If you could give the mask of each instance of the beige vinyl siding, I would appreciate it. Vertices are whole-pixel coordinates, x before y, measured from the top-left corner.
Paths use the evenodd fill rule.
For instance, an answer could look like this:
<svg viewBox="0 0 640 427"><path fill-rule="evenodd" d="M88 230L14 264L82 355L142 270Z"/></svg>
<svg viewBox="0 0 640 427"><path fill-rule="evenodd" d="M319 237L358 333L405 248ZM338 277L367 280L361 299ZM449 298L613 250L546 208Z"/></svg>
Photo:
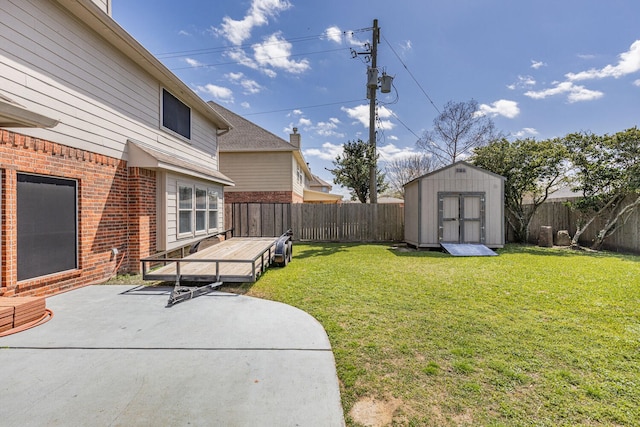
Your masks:
<svg viewBox="0 0 640 427"><path fill-rule="evenodd" d="M292 152L242 152L228 153L220 153L220 171L234 181L235 186L225 188L225 192L258 191L292 191Z"/></svg>
<svg viewBox="0 0 640 427"><path fill-rule="evenodd" d="M126 140L132 139L151 144L163 150L200 163L205 162L213 167L217 167L215 127L192 109L192 140L186 141L160 129L160 83L140 67L101 38L98 34L51 1L29 0L6 0L0 3L0 79L1 92L35 112L61 121L53 129L18 129L21 133L106 155L126 159ZM204 160L199 149L207 153ZM180 93L173 94L180 99Z"/></svg>
<svg viewBox="0 0 640 427"><path fill-rule="evenodd" d="M110 15L111 15L111 0L92 0L98 7L106 13Z"/></svg>
<svg viewBox="0 0 640 427"><path fill-rule="evenodd" d="M416 181L405 187L405 207L404 211L405 219L405 242L412 245L417 246L419 243L419 238L418 234L419 230L418 221L418 217L420 212L418 192L419 190L419 181Z"/></svg>

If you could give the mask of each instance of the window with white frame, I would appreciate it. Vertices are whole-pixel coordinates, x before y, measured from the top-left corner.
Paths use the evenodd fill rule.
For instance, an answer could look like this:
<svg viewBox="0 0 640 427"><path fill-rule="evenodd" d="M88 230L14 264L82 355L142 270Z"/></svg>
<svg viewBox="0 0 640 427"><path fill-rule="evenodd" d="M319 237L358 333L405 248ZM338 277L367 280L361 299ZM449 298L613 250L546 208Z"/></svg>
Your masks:
<svg viewBox="0 0 640 427"><path fill-rule="evenodd" d="M191 139L191 109L172 94L163 88L162 91L162 101L161 110L162 126L167 129L187 139Z"/></svg>
<svg viewBox="0 0 640 427"><path fill-rule="evenodd" d="M207 189L196 186L195 191L195 215L196 233L201 233L206 232L207 228L206 222L207 220Z"/></svg>
<svg viewBox="0 0 640 427"><path fill-rule="evenodd" d="M192 235L193 231L193 186L187 185L179 185L178 196L178 234L183 235L188 233Z"/></svg>
<svg viewBox="0 0 640 427"><path fill-rule="evenodd" d="M304 179L302 170L299 164L297 164L297 181L299 184L303 184L303 179Z"/></svg>
<svg viewBox="0 0 640 427"><path fill-rule="evenodd" d="M214 231L218 228L218 216L219 208L218 195L217 190L196 184L178 183L178 237L187 237Z"/></svg>
<svg viewBox="0 0 640 427"><path fill-rule="evenodd" d="M209 231L214 230L218 228L218 192L212 189L208 189L208 219Z"/></svg>

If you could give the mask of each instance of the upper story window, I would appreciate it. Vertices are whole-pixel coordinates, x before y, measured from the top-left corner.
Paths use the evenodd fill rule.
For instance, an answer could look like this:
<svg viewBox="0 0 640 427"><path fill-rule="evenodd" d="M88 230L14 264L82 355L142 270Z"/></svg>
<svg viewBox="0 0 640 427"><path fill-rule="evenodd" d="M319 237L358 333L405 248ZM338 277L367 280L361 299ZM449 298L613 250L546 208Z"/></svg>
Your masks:
<svg viewBox="0 0 640 427"><path fill-rule="evenodd" d="M186 105L165 89L163 87L162 92L162 126L188 139L191 139L191 109Z"/></svg>
<svg viewBox="0 0 640 427"><path fill-rule="evenodd" d="M297 166L296 174L297 178L297 182L300 184L303 184L304 182L304 177L302 169L301 170L299 163Z"/></svg>

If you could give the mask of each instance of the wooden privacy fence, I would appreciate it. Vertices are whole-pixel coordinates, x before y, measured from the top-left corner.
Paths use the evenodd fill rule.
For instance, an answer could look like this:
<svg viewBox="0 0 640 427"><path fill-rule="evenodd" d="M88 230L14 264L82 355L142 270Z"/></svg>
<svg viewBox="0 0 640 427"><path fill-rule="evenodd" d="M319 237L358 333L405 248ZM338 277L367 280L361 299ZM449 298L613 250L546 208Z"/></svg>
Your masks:
<svg viewBox="0 0 640 427"><path fill-rule="evenodd" d="M225 205L225 228L234 228L234 236L278 236L291 228L294 240L352 242L367 242L400 241L404 240L404 206L397 204L291 204L268 203L235 203Z"/></svg>
<svg viewBox="0 0 640 427"><path fill-rule="evenodd" d="M576 221L577 217L576 213L571 211L562 201L544 202L538 209L531 223L530 230L529 239L531 243L537 243L539 238L540 226L552 226L554 237L558 230L568 230L572 237L576 230ZM636 210L627 221L623 227L618 230L611 236L606 239L603 245L605 249L616 251L640 253L640 211ZM584 246L590 246L595 238L597 232L601 229L603 225L602 221L595 221L584 233L581 237L580 244Z"/></svg>

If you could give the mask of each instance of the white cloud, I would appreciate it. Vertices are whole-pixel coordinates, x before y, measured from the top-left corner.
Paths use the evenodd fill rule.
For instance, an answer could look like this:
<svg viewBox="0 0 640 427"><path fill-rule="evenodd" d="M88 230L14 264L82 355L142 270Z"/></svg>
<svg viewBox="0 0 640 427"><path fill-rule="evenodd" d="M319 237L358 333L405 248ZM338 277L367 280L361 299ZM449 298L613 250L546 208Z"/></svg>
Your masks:
<svg viewBox="0 0 640 427"><path fill-rule="evenodd" d="M394 135L390 135L386 137L387 139L395 141L399 140L400 139L396 136Z"/></svg>
<svg viewBox="0 0 640 427"><path fill-rule="evenodd" d="M343 154L343 145L340 144L338 145L327 142L324 142L321 149L313 148L303 150L303 155L306 157L315 157L319 158L323 160L335 160L336 157Z"/></svg>
<svg viewBox="0 0 640 427"><path fill-rule="evenodd" d="M547 65L547 64L541 61L531 60L531 68L538 69L542 67Z"/></svg>
<svg viewBox="0 0 640 427"><path fill-rule="evenodd" d="M259 65L263 67L267 66L280 69L293 74L299 74L311 69L308 59L303 59L298 61L290 60L292 44L282 37L281 32L277 32L265 38L264 42L252 45L255 60Z"/></svg>
<svg viewBox="0 0 640 427"><path fill-rule="evenodd" d="M335 26L331 26L325 30L324 35L327 39L340 44L342 41L342 32L339 27Z"/></svg>
<svg viewBox="0 0 640 427"><path fill-rule="evenodd" d="M323 34L323 37L338 44L342 44L343 40L349 45L356 46L363 45L360 41L356 40L352 31L345 31L336 26L331 26L326 29Z"/></svg>
<svg viewBox="0 0 640 427"><path fill-rule="evenodd" d="M302 115L303 113L302 111L298 109L294 109L292 112L293 115Z"/></svg>
<svg viewBox="0 0 640 427"><path fill-rule="evenodd" d="M518 75L518 80L514 83L510 85L507 86L508 89L513 90L533 86L536 84L536 80L531 76L526 76Z"/></svg>
<svg viewBox="0 0 640 427"><path fill-rule="evenodd" d="M534 136L538 134L538 131L534 128L523 128L523 129L519 131L511 134L517 138L521 138L529 136Z"/></svg>
<svg viewBox="0 0 640 427"><path fill-rule="evenodd" d="M237 72L237 73L232 72L225 75L229 80L233 81L237 81L241 80L244 76L245 75L241 72Z"/></svg>
<svg viewBox="0 0 640 427"><path fill-rule="evenodd" d="M571 82L559 82L555 87L546 89L539 91L527 91L524 95L534 99L544 99L551 96L567 94L568 103L572 103L584 101L589 101L601 98L604 94L603 92L587 89L583 86L579 85L575 85Z"/></svg>
<svg viewBox="0 0 640 427"><path fill-rule="evenodd" d="M194 67L202 67L204 64L196 60L197 59L190 58L186 57L188 58L184 58L184 60L189 66Z"/></svg>
<svg viewBox="0 0 640 427"><path fill-rule="evenodd" d="M243 108L248 109L251 107L249 102L247 102L245 101L240 104Z"/></svg>
<svg viewBox="0 0 640 427"><path fill-rule="evenodd" d="M313 129L315 130L318 135L326 137L332 136L334 137L343 138L347 135L336 131L340 122L337 118L331 118L326 122L318 122Z"/></svg>
<svg viewBox="0 0 640 427"><path fill-rule="evenodd" d="M612 65L610 64L601 69L592 69L576 73L570 73L566 74L567 79L571 81L575 81L606 78L610 77L617 78L640 71L640 40L637 40L631 45L629 50L619 55L620 59L616 65Z"/></svg>
<svg viewBox="0 0 640 427"><path fill-rule="evenodd" d="M592 54L578 54L577 57L581 59L588 60L594 59L596 56Z"/></svg>
<svg viewBox="0 0 640 427"><path fill-rule="evenodd" d="M189 36L192 35L188 32L184 30L180 30L178 33L178 35L185 36Z"/></svg>
<svg viewBox="0 0 640 427"><path fill-rule="evenodd" d="M214 28L215 33L223 36L233 44L237 46L241 45L244 41L250 38L253 28L268 24L270 18L276 17L279 13L288 9L292 6L290 2L286 0L253 0L250 7L245 16L242 20L235 20L226 15L224 18L220 28Z"/></svg>
<svg viewBox="0 0 640 427"><path fill-rule="evenodd" d="M227 102L233 102L233 92L231 89L211 84L207 84L204 86L197 86L197 91L200 93L206 94L214 97L215 99Z"/></svg>
<svg viewBox="0 0 640 427"><path fill-rule="evenodd" d="M299 120L298 124L301 126L305 127L309 127L312 126L312 121L306 118L302 117Z"/></svg>
<svg viewBox="0 0 640 427"><path fill-rule="evenodd" d="M261 92L263 88L260 84L253 80L247 79L245 79L241 81L241 85L244 89L244 94L256 94Z"/></svg>
<svg viewBox="0 0 640 427"><path fill-rule="evenodd" d="M638 87L640 87L640 79L636 80L633 82L633 86L634 85Z"/></svg>
<svg viewBox="0 0 640 427"><path fill-rule="evenodd" d="M228 51L225 55L234 61L240 64L252 69L259 70L259 67L257 63L247 55L245 51L241 49L235 49Z"/></svg>
<svg viewBox="0 0 640 427"><path fill-rule="evenodd" d="M403 41L400 45L401 50L406 53L407 52L412 50L412 42L409 40Z"/></svg>
<svg viewBox="0 0 640 427"><path fill-rule="evenodd" d="M412 147L403 147L401 148L391 143L386 145L377 147L377 151L380 155L380 162L390 162L394 160L398 160L410 157L419 153Z"/></svg>
<svg viewBox="0 0 640 427"><path fill-rule="evenodd" d="M367 128L369 127L369 105L363 104L352 108L342 107L340 109L347 114L349 118L354 119ZM377 109L377 113L376 128L384 130L389 130L394 128L395 124L388 120L384 120L393 116L393 111L383 106Z"/></svg>
<svg viewBox="0 0 640 427"><path fill-rule="evenodd" d="M275 78L278 74L276 72L268 68L261 68L259 64L254 60L248 56L244 50L240 49L235 49L225 53L229 58L238 63L249 68L260 71L264 74L271 78Z"/></svg>
<svg viewBox="0 0 640 427"><path fill-rule="evenodd" d="M490 115L494 117L499 115L508 118L514 118L518 116L520 112L517 102L508 100L501 99L492 103L491 105L481 104L479 107L478 115Z"/></svg>
<svg viewBox="0 0 640 427"><path fill-rule="evenodd" d="M260 84L255 81L250 79L246 79L244 74L241 72L233 72L225 74L226 78L233 83L241 86L244 90L243 94L256 94L261 92L263 88Z"/></svg>

